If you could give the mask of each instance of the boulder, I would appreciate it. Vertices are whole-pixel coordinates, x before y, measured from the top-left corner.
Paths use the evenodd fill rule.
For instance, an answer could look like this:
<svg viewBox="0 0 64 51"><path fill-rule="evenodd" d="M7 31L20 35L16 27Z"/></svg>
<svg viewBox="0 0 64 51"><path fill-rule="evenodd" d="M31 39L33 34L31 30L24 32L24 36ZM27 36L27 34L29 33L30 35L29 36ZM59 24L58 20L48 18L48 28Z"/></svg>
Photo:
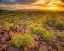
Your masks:
<svg viewBox="0 0 64 51"><path fill-rule="evenodd" d="M0 39L0 43L4 44L6 42L5 37L3 37Z"/></svg>
<svg viewBox="0 0 64 51"><path fill-rule="evenodd" d="M0 51L7 51L8 47L9 46L5 44L1 44L1 46Z"/></svg>
<svg viewBox="0 0 64 51"><path fill-rule="evenodd" d="M22 48L25 50L23 51L29 51L29 48L27 47Z"/></svg>
<svg viewBox="0 0 64 51"><path fill-rule="evenodd" d="M0 40L3 36L2 33L1 35L0 33Z"/></svg>
<svg viewBox="0 0 64 51"><path fill-rule="evenodd" d="M9 31L9 35L12 37L14 34L14 32L13 31Z"/></svg>
<svg viewBox="0 0 64 51"><path fill-rule="evenodd" d="M64 46L64 42L60 42L60 44L63 48Z"/></svg>
<svg viewBox="0 0 64 51"><path fill-rule="evenodd" d="M48 46L43 46L41 43L39 50L40 51L48 51Z"/></svg>
<svg viewBox="0 0 64 51"><path fill-rule="evenodd" d="M42 42L42 45L47 46L48 46L47 42Z"/></svg>
<svg viewBox="0 0 64 51"><path fill-rule="evenodd" d="M38 35L34 35L34 39L37 41L39 41L39 36Z"/></svg>
<svg viewBox="0 0 64 51"><path fill-rule="evenodd" d="M8 41L6 44L9 46L7 51L23 51L23 48L22 47L20 48L17 47L12 45L11 42L12 41Z"/></svg>

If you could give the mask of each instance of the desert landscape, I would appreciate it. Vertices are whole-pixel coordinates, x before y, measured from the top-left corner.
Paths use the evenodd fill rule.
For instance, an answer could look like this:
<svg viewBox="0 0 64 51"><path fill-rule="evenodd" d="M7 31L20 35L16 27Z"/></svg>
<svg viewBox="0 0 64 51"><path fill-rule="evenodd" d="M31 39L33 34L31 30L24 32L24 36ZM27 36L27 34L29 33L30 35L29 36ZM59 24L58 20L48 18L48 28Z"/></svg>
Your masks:
<svg viewBox="0 0 64 51"><path fill-rule="evenodd" d="M0 0L0 51L64 51L64 1L62 0L6 0L6 1L4 0Z"/></svg>

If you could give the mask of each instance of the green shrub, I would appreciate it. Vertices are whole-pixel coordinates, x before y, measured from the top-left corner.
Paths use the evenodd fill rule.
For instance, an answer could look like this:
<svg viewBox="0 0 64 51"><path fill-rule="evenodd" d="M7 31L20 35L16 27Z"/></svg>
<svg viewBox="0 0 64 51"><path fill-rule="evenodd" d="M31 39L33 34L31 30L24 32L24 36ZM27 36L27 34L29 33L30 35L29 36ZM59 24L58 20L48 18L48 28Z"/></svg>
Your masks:
<svg viewBox="0 0 64 51"><path fill-rule="evenodd" d="M29 28L33 31L35 27L34 25L29 25L28 28Z"/></svg>
<svg viewBox="0 0 64 51"><path fill-rule="evenodd" d="M37 28L33 30L33 33L38 35L44 33L45 31L45 29L41 28Z"/></svg>
<svg viewBox="0 0 64 51"><path fill-rule="evenodd" d="M56 28L60 29L64 29L63 27L64 27L63 23L57 22L55 26Z"/></svg>
<svg viewBox="0 0 64 51"><path fill-rule="evenodd" d="M64 33L61 33L56 36L60 39L59 40L64 42Z"/></svg>
<svg viewBox="0 0 64 51"><path fill-rule="evenodd" d="M11 40L12 44L13 44L18 47L22 46L33 45L34 41L34 39L31 34L23 34L19 33L21 34L15 34L14 37L13 35Z"/></svg>
<svg viewBox="0 0 64 51"><path fill-rule="evenodd" d="M42 40L45 41L51 41L54 37L54 33L51 31L47 31L43 33L42 36Z"/></svg>
<svg viewBox="0 0 64 51"><path fill-rule="evenodd" d="M33 34L37 34L38 35L43 33L44 31L45 33L45 30L40 22L39 24L37 23L34 25L30 25L29 27L32 31Z"/></svg>
<svg viewBox="0 0 64 51"><path fill-rule="evenodd" d="M13 26L13 23L5 22L4 26L8 31L9 29L9 28Z"/></svg>

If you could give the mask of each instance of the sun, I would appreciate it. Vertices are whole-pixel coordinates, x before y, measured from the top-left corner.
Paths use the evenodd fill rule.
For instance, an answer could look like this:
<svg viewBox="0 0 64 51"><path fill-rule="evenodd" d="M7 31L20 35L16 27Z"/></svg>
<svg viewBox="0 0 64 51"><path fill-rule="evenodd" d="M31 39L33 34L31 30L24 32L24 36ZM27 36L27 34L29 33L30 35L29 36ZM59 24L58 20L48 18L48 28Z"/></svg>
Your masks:
<svg viewBox="0 0 64 51"><path fill-rule="evenodd" d="M57 9L59 7L49 7L52 9Z"/></svg>
<svg viewBox="0 0 64 51"><path fill-rule="evenodd" d="M48 7L49 10L53 10L54 11L60 9L57 7Z"/></svg>

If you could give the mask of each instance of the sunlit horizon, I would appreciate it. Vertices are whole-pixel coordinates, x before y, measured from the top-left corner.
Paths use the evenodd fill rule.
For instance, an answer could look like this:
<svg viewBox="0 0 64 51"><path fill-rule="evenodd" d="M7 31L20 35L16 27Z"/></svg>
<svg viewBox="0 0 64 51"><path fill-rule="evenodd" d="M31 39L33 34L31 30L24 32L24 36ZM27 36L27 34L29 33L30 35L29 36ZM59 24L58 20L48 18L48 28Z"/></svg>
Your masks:
<svg viewBox="0 0 64 51"><path fill-rule="evenodd" d="M30 9L36 9L41 10L45 10L49 11L47 10L56 11L64 11L64 3L63 3L59 0L35 0L37 1L29 4L8 4L0 3L0 9L5 10L18 10L27 9L25 10ZM14 2L16 0L12 0L9 2Z"/></svg>

